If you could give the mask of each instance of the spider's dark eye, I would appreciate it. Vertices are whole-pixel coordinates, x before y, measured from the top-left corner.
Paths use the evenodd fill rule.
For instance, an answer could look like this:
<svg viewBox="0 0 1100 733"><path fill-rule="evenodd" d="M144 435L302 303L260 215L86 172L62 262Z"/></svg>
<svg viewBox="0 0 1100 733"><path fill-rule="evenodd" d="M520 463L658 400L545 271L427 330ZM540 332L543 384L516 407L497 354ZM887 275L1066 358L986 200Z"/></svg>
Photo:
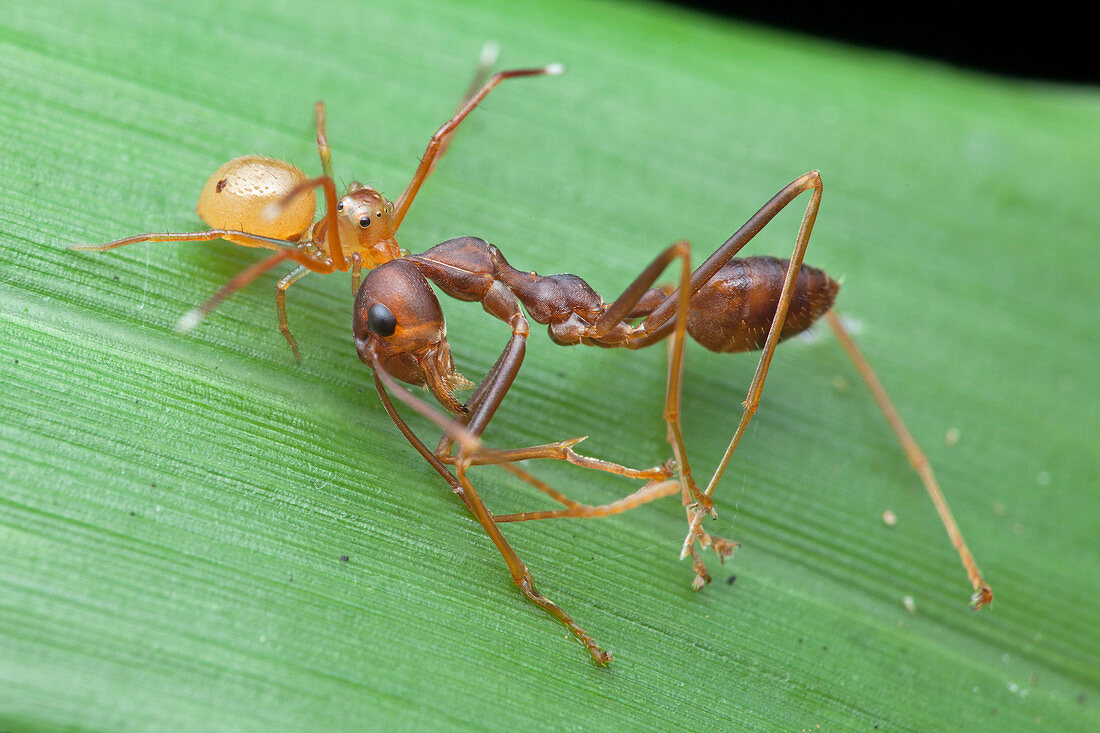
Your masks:
<svg viewBox="0 0 1100 733"><path fill-rule="evenodd" d="M337 205L336 209L338 212L342 212L344 208L344 204L341 200Z"/></svg>
<svg viewBox="0 0 1100 733"><path fill-rule="evenodd" d="M367 320L369 329L376 334L382 337L386 337L390 336L395 332L396 326L396 318L393 313L388 307L381 303L375 303L368 309Z"/></svg>
<svg viewBox="0 0 1100 733"><path fill-rule="evenodd" d="M363 215L359 220L359 226L362 228L366 228L370 225L371 221L369 216Z"/></svg>

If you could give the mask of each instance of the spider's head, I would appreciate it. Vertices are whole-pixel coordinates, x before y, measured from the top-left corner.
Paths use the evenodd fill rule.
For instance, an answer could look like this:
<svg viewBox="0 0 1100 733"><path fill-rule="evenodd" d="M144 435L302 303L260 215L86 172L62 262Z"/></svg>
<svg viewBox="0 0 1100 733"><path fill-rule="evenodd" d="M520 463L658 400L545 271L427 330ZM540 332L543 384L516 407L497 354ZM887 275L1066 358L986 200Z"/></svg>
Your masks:
<svg viewBox="0 0 1100 733"><path fill-rule="evenodd" d="M337 201L337 218L342 248L348 253L358 252L364 267L373 268L400 256L392 220L394 205L374 188L352 182L347 193Z"/></svg>

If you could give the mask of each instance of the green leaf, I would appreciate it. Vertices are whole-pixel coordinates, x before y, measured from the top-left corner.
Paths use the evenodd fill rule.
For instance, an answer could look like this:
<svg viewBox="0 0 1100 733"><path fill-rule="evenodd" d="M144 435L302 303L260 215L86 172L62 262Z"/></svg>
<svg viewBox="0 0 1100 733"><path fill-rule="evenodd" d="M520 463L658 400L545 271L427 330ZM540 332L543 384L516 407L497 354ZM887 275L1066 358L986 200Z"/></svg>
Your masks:
<svg viewBox="0 0 1100 733"><path fill-rule="evenodd" d="M0 19L0 378L0 729L349 729L434 726L482 728L1015 729L1038 722L1062 731L1100 728L1100 615L1097 602L1097 210L1093 184L1100 103L1095 91L1007 82L895 56L800 39L649 4L566 3L84 3L62 1L19 5ZM208 174L232 156L261 152L318 172L311 104L325 99L336 173L398 196L433 130L451 113L485 40L502 43L501 68L565 62L566 76L506 82L472 115L412 209L400 241L413 252L466 233L497 243L517 268L578 273L611 300L664 245L687 236L702 259L782 185L813 167L825 177L824 203L806 260L845 282L838 304L933 464L997 600L990 611L968 612L969 586L930 504L866 391L832 337L781 345L758 414L719 491L715 532L744 544L706 590L690 591L690 565L678 561L684 511L673 498L610 519L509 524L503 529L545 591L616 655L610 670L597 669L564 629L522 599L482 530L389 422L351 345L348 277L311 275L289 291L289 313L304 354L296 366L274 324L271 278L232 297L188 337L173 333L172 323L259 255L226 243L138 245L99 255L65 249L141 232L198 230L195 199ZM661 415L665 353L556 348L537 328L522 372L486 436L493 445L520 446L588 434L587 453L637 466L669 458ZM684 389L685 431L697 474L709 475L732 431L756 360L689 348ZM448 302L449 334L462 372L482 375L505 344L509 330L473 305ZM607 502L637 488L628 481L569 467L534 465L539 476L587 503ZM546 507L545 498L495 468L478 468L476 485L497 513ZM752 253L788 254L802 209L800 201L752 242Z"/></svg>

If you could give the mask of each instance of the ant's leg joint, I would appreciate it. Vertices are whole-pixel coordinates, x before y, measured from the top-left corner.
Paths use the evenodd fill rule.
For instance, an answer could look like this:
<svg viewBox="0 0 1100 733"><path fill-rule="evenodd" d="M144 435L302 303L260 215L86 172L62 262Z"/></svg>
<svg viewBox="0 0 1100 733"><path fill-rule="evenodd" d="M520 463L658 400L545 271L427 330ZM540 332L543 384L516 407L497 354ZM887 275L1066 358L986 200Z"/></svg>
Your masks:
<svg viewBox="0 0 1100 733"><path fill-rule="evenodd" d="M931 465L929 460L922 452L918 454L910 454L909 459L909 463L918 474L923 474L924 472L929 470Z"/></svg>
<svg viewBox="0 0 1100 733"><path fill-rule="evenodd" d="M523 314L518 312L511 317L509 325L512 327L513 335L517 335L527 338L530 334L529 322Z"/></svg>

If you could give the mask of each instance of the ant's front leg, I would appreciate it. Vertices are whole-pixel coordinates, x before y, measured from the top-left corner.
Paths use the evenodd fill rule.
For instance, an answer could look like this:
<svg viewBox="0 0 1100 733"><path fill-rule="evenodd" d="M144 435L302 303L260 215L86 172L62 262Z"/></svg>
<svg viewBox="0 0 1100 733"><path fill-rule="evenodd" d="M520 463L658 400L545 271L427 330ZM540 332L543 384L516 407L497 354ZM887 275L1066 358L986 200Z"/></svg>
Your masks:
<svg viewBox="0 0 1100 733"><path fill-rule="evenodd" d="M372 362L375 386L387 414L409 442L447 482L478 521L505 561L513 581L528 600L565 626L584 647L597 665L606 667L612 660L611 653L601 649L595 640L564 610L537 590L530 572L503 535L496 522L467 476L466 471L470 464L465 454L468 449L476 454L481 442L464 427L441 416L425 403L402 389L391 375L385 372L380 362L375 357ZM457 475L452 475L445 465L428 450L395 410L387 395L386 386L405 403L454 434L461 447L455 465Z"/></svg>
<svg viewBox="0 0 1100 733"><path fill-rule="evenodd" d="M589 437L583 436L552 443L520 448L485 450L475 456L471 456L471 465L503 465L525 460L544 459L562 460L579 467L602 471L634 479L661 480L668 478L674 473L670 463L643 469L634 469L613 462L582 455L575 452L572 448ZM449 453L453 439L445 434L435 454L446 463L453 463L454 459Z"/></svg>

